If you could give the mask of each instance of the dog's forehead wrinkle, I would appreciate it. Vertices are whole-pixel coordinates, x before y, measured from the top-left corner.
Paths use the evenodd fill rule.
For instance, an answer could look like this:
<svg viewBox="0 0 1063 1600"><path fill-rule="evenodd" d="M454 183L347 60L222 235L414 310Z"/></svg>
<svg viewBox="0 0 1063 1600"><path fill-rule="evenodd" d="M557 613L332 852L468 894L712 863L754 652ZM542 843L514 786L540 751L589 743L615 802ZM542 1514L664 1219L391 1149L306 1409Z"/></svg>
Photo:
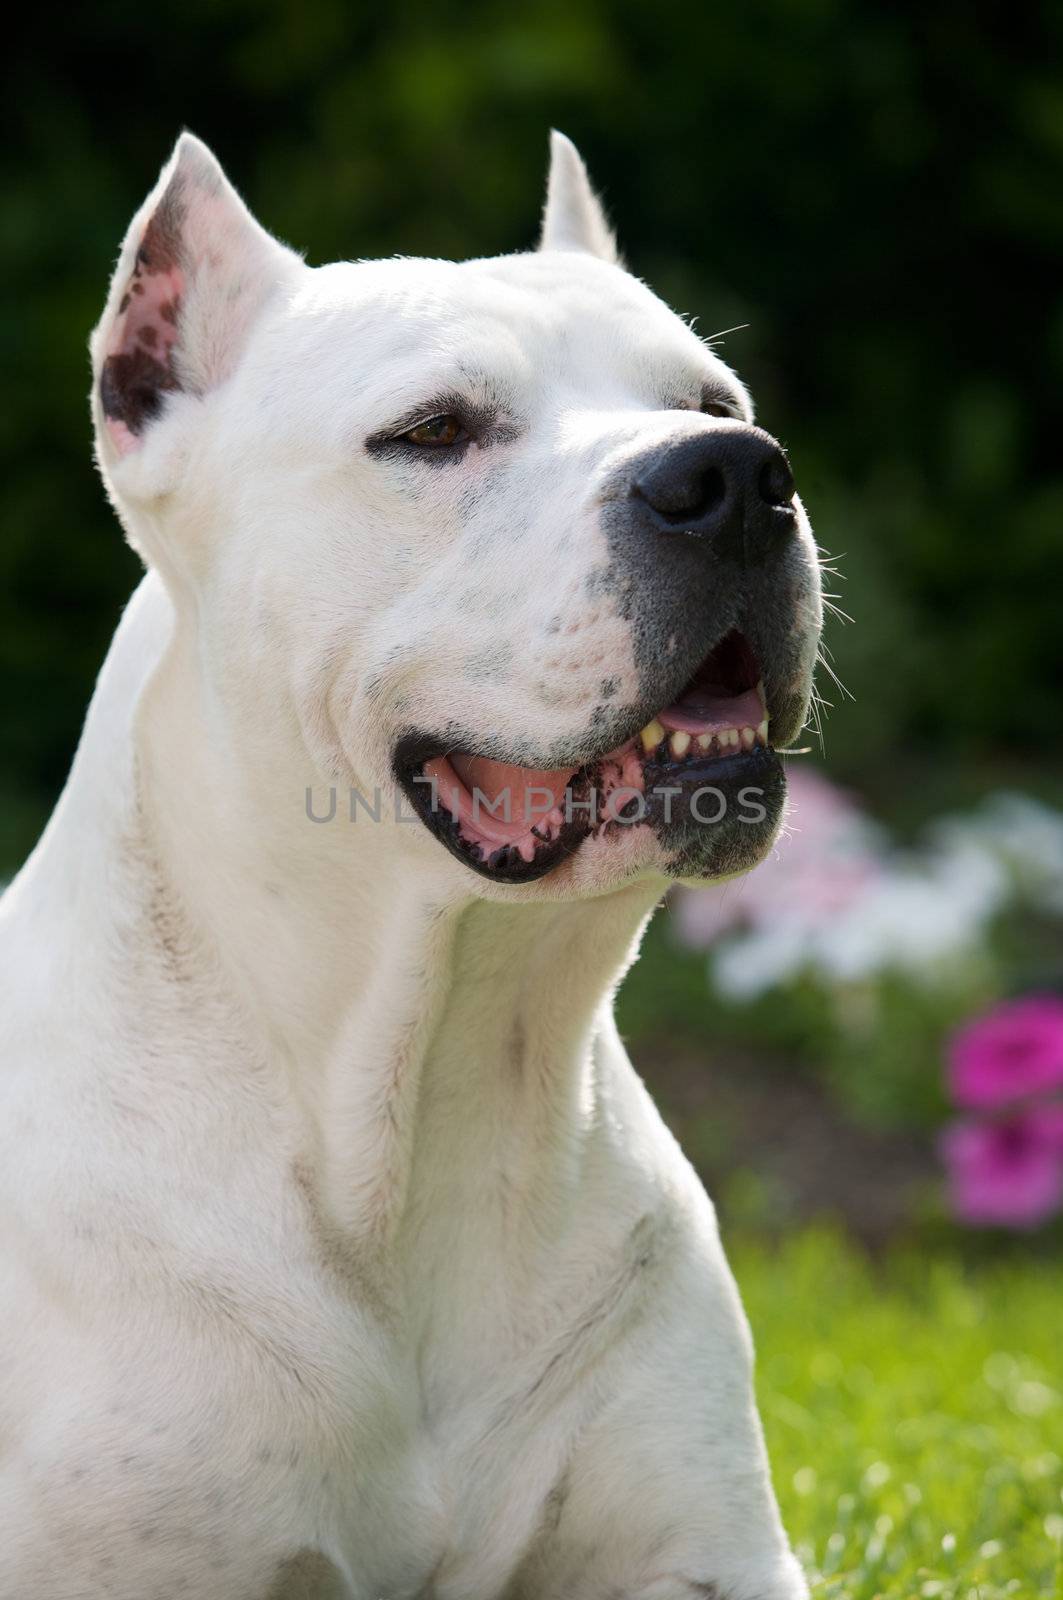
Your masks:
<svg viewBox="0 0 1063 1600"><path fill-rule="evenodd" d="M352 360L367 403L393 414L450 385L503 410L520 411L529 404L529 391L577 368L592 388L618 381L636 397L665 406L677 395L694 405L704 384L713 380L742 392L726 366L646 285L614 266L567 252L556 262L534 255L464 263L433 262L339 263L309 273L313 282L291 301L295 321L317 325L317 359ZM355 346L372 351L373 362L355 361Z"/></svg>

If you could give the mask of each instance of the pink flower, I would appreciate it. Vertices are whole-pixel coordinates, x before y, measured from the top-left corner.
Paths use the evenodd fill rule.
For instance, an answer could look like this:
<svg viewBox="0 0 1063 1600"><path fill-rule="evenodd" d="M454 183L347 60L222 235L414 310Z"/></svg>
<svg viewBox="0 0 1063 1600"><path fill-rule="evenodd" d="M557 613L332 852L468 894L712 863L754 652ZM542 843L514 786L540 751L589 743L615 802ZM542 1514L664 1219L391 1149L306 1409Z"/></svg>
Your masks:
<svg viewBox="0 0 1063 1600"><path fill-rule="evenodd" d="M1046 1107L998 1122L958 1121L944 1131L940 1145L948 1173L950 1205L957 1219L971 1225L992 1225L1021 1229L1032 1229L1052 1216L1063 1203L1063 1124L1055 1114L1057 1107Z"/></svg>
<svg viewBox="0 0 1063 1600"><path fill-rule="evenodd" d="M1050 996L1032 996L1006 1003L959 1031L952 1040L949 1061L949 1080L954 1099L963 1107L997 1107L1040 1093L1063 1090L1063 1000Z"/></svg>

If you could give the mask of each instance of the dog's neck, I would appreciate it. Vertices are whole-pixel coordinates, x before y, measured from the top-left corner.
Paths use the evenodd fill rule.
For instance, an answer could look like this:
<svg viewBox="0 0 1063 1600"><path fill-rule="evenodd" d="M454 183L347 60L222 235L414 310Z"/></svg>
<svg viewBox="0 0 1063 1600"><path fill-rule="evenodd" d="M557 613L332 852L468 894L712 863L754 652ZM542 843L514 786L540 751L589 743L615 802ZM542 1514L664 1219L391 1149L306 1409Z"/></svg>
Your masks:
<svg viewBox="0 0 1063 1600"><path fill-rule="evenodd" d="M109 832L137 838L133 857L155 881L141 886L158 924L158 895L174 898L247 1026L251 1046L285 1074L312 1147L307 1154L322 1204L344 1234L384 1248L403 1218L411 1186L430 1168L430 1184L460 1182L460 1164L501 1159L483 1146L494 1130L507 1142L506 1161L539 1186L549 1177L545 1167L572 1154L559 1129L574 1129L596 1099L593 1041L598 1030L611 1028L610 998L662 883L644 880L595 899L500 904L454 888L453 870L427 876L407 825L344 821L342 802L334 825L316 827L304 810L307 768L264 730L255 760L231 744L228 719L215 716L195 652L159 648L158 632L168 628L168 602L150 579L124 621L97 694L66 807L81 784L76 810L106 803ZM144 937L159 936L148 920Z"/></svg>

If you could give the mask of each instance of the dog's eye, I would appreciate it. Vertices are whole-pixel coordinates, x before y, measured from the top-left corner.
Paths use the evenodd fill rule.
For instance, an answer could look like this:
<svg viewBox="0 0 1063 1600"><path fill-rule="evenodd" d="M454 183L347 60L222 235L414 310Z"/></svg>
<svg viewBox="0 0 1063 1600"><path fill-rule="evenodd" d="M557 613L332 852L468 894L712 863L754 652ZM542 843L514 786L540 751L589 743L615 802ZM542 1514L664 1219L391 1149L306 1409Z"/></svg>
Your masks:
<svg viewBox="0 0 1063 1600"><path fill-rule="evenodd" d="M443 414L426 420L405 432L401 437L409 443L419 446L432 448L449 447L464 441L469 436L458 418L452 414Z"/></svg>
<svg viewBox="0 0 1063 1600"><path fill-rule="evenodd" d="M735 419L735 411L726 403L720 400L712 399L706 399L701 402L700 410L704 414L716 417Z"/></svg>

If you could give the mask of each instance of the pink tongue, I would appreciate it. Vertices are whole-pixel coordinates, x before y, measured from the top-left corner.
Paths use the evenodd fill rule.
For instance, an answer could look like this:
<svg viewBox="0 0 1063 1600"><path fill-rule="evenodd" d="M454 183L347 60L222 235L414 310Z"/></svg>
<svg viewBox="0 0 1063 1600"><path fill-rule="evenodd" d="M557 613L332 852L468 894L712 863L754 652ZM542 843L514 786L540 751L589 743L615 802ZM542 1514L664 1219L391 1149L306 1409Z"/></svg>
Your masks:
<svg viewBox="0 0 1063 1600"><path fill-rule="evenodd" d="M524 817L526 792L533 788L541 792L531 798L540 814L542 806L546 805L546 795L540 791L550 790L555 805L563 798L565 788L575 769L532 769L468 754L456 753L450 757L451 765L470 792L478 789L487 801L493 804L508 792L510 812L515 819ZM503 817L506 808L500 806L498 814Z"/></svg>
<svg viewBox="0 0 1063 1600"><path fill-rule="evenodd" d="M523 839L534 825L540 825L549 812L563 801L566 788L576 769L531 769L457 751L448 758L436 758L426 763L425 775L438 781L441 804L447 809L460 814L473 833L495 843L506 843ZM474 796L479 796L479 805L474 806Z"/></svg>
<svg viewBox="0 0 1063 1600"><path fill-rule="evenodd" d="M758 689L752 688L735 697L712 693L710 689L694 689L679 701L659 712L657 720L669 731L685 731L693 734L719 731L728 728L757 727L766 714Z"/></svg>

